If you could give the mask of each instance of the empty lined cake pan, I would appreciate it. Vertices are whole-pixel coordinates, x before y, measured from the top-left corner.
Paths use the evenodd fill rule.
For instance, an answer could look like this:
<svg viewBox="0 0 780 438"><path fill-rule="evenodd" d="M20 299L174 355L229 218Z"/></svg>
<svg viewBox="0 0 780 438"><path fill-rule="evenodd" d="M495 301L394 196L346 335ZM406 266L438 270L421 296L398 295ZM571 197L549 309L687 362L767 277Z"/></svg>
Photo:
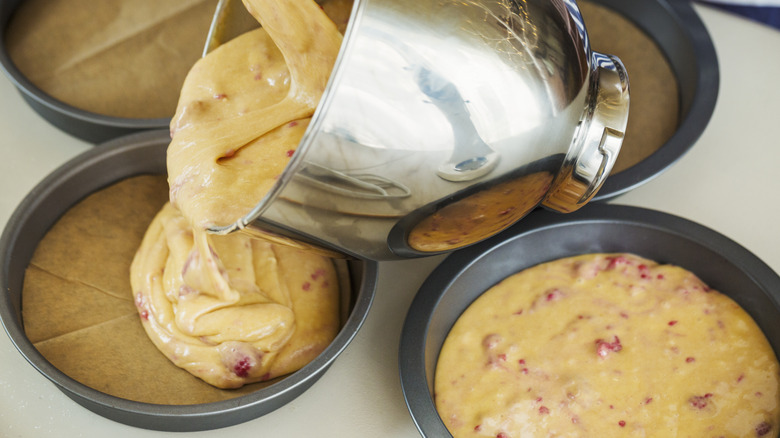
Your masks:
<svg viewBox="0 0 780 438"><path fill-rule="evenodd" d="M33 28L36 24L25 21L17 26L12 25L19 12L29 2L25 0L9 0L0 2L0 68L33 110L52 125L69 134L92 143L101 143L127 134L156 129L167 129L173 114L173 108L169 114L149 114L148 118L140 114L136 117L103 114L56 98L42 89L26 76L12 58L9 43L14 37L9 30L19 33ZM68 19L67 14L73 13L75 17L84 17L83 4L65 5L61 2L50 2L31 6L26 11L35 10L39 13L48 13L63 21ZM83 61L82 52L93 55L119 45L122 40L105 44L115 34L100 34L101 39L92 41L93 48L75 47L73 57L68 64L68 68L77 68ZM199 17L195 22L203 22L202 29L185 30L201 34L203 38L192 42L195 51L199 54L208 30L208 22ZM171 82L171 72L164 72L166 65L147 66L150 78L157 72L161 81ZM109 18L121 25L132 26L132 14L121 14L108 10ZM137 81L116 85L128 90L139 87L128 96L145 96L143 86ZM138 62L142 60L143 53L126 50L124 62ZM79 83L73 85L74 89L89 90L86 78L81 78ZM129 35L115 35L119 38L131 39L138 34L130 31ZM92 7L105 9L116 5L106 4ZM57 39L57 33L63 29L55 29L50 38ZM153 19L149 17L149 27L154 28ZM142 107L149 102L141 101L136 104ZM70 7L66 12L58 11L63 7ZM118 101L111 105L119 106L123 104ZM213 5L203 5L209 8L213 11ZM47 23L47 27L53 27L53 23ZM61 74L55 69L54 75ZM168 50L178 50L175 46ZM176 56L185 57L180 52ZM109 28L100 31L110 32ZM126 80L117 78L117 82ZM92 23L96 20L93 14Z"/></svg>
<svg viewBox="0 0 780 438"><path fill-rule="evenodd" d="M669 168L694 145L710 121L718 97L720 77L717 55L708 32L689 0L639 0L635 1L613 0L587 0L607 8L623 16L654 41L668 62L676 79L679 93L678 126L669 139L653 153L627 169L610 175L594 198L598 201L609 200L651 180ZM629 118L629 130L632 118L642 118L633 106ZM590 30L593 26L585 16L586 25ZM629 77L632 78L631 66L627 65ZM623 148L629 147L624 143Z"/></svg>

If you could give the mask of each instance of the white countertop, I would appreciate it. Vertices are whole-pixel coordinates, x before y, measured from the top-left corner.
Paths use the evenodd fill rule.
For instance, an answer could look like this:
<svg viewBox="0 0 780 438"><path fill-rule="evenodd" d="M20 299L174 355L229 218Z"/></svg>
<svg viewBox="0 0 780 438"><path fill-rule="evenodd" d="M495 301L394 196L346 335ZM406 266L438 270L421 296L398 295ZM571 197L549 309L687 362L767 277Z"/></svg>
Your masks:
<svg viewBox="0 0 780 438"><path fill-rule="evenodd" d="M694 220L735 240L780 273L780 135L780 31L706 7L695 6L714 41L720 64L720 94L711 122L692 150L664 174L612 202L656 209ZM408 307L421 282L441 258L381 263L377 296L363 328L323 377L298 399L265 416L230 428L191 434L200 437L409 437L419 436L404 403L398 376L397 351L401 328ZM76 404L26 362L3 332L0 336L0 437L87 437L136 438L181 435L133 428L98 416ZM25 104L8 79L0 79L0 122L2 161L0 165L0 227L4 225L23 197L50 172L69 159L93 146L64 134L44 121Z"/></svg>

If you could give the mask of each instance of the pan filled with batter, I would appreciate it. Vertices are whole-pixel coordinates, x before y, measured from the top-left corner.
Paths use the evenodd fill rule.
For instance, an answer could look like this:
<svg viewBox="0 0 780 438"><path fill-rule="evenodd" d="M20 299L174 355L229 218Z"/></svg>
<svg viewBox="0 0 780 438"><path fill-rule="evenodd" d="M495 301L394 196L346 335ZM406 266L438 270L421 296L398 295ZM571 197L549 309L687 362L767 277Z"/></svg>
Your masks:
<svg viewBox="0 0 780 438"><path fill-rule="evenodd" d="M690 221L653 210L615 205L594 205L564 217L540 211L530 215L504 237L449 256L423 284L409 310L402 334L399 363L405 398L413 418L423 436L580 436L616 436L621 433L637 433L647 436L777 436L780 419L779 371L776 352L780 346L780 331L776 323L780 308L780 277L757 258L726 237Z"/></svg>

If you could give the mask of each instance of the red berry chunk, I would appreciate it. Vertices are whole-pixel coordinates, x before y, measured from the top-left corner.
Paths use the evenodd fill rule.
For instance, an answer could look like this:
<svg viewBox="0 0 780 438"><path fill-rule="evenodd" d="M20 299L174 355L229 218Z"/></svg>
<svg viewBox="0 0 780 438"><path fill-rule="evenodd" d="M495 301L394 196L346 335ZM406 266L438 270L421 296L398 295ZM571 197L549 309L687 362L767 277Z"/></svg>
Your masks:
<svg viewBox="0 0 780 438"><path fill-rule="evenodd" d="M629 259L623 256L614 256L616 257L612 257L608 258L609 262L607 266L607 269L613 269L619 266L623 265L630 264Z"/></svg>
<svg viewBox="0 0 780 438"><path fill-rule="evenodd" d="M233 372L239 377L247 377L252 366L250 359L248 357L244 357L237 362L236 363L233 368Z"/></svg>
<svg viewBox="0 0 780 438"><path fill-rule="evenodd" d="M688 400L691 405L695 408L699 409L703 409L707 407L708 403L708 399L714 394L708 393L702 396L693 396Z"/></svg>
<svg viewBox="0 0 780 438"><path fill-rule="evenodd" d="M614 336L613 342L608 342L602 339L596 340L596 348L597 354L601 357L605 357L611 352L618 352L622 350L622 345L619 340L618 336Z"/></svg>
<svg viewBox="0 0 780 438"><path fill-rule="evenodd" d="M554 301L559 299L563 297L563 293L558 289L553 289L546 292L546 301Z"/></svg>
<svg viewBox="0 0 780 438"><path fill-rule="evenodd" d="M320 268L317 268L314 273L311 274L311 278L315 281L326 274L326 272L324 269Z"/></svg>
<svg viewBox="0 0 780 438"><path fill-rule="evenodd" d="M772 427L769 423L765 422L763 422L758 424L755 428L756 436L760 437L766 435L770 433L772 429Z"/></svg>

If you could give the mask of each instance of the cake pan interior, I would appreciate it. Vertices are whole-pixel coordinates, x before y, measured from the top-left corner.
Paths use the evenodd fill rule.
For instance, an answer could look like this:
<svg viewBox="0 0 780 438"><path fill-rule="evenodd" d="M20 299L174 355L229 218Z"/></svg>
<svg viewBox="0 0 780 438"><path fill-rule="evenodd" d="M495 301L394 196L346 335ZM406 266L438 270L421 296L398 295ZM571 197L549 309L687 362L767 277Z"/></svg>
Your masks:
<svg viewBox="0 0 780 438"><path fill-rule="evenodd" d="M135 118L106 115L82 109L53 97L31 81L13 61L8 49L10 24L18 8L24 4L26 0L9 0L0 2L0 67L33 110L55 127L75 137L94 143L101 143L128 134L149 130L167 128L173 113L166 117ZM54 3L47 3L46 8L54 8ZM205 38L208 29L206 25L202 32ZM73 63L82 62L78 59L74 59Z"/></svg>
<svg viewBox="0 0 780 438"><path fill-rule="evenodd" d="M436 410L433 398L433 379L440 349L450 329L462 312L483 292L509 275L539 263L579 254L602 252L630 252L658 262L678 265L693 272L711 287L731 297L751 315L766 335L776 354L780 349L780 277L762 261L729 238L691 221L660 212L641 208L616 205L595 204L573 213L563 215L542 211L534 212L501 236L483 242L448 256L423 284L411 305L404 324L400 342L399 361L402 387L408 408L420 432L426 437L450 436Z"/></svg>
<svg viewBox="0 0 780 438"><path fill-rule="evenodd" d="M182 405L166 405L138 402L106 394L78 382L55 367L37 350L25 335L21 311L24 274L39 241L65 211L86 196L120 180L142 174L165 174L165 152L169 137L166 130L131 135L89 150L56 170L31 191L11 217L0 241L0 278L4 292L0 297L0 318L7 334L26 360L73 400L96 413L115 421L142 428L172 431L190 431L220 428L257 418L282 406L301 394L319 378L350 342L363 322L373 299L377 275L377 262L354 260L347 261L351 290L351 310L335 340L308 365L268 386L262 387L253 392L223 401Z"/></svg>
<svg viewBox="0 0 780 438"><path fill-rule="evenodd" d="M626 169L610 175L594 198L595 202L609 200L647 182L665 171L694 145L710 121L718 95L720 79L718 61L712 41L703 23L689 1L669 0L640 0L627 2L620 0L586 0L591 3L605 7L623 16L655 42L667 61L677 82L679 96L678 125L666 142L646 158ZM641 118L644 114L632 105L629 111L629 130L634 118ZM585 24L589 33L593 33L594 24L585 15ZM626 65L630 82L633 86L631 65ZM609 25L601 22L600 26Z"/></svg>

